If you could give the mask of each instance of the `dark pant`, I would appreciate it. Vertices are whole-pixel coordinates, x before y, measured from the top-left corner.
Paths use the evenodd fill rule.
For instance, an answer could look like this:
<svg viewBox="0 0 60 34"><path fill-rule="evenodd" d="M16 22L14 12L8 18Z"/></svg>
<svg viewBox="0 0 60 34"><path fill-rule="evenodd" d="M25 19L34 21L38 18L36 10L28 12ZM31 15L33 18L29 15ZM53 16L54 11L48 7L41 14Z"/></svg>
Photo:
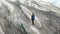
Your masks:
<svg viewBox="0 0 60 34"><path fill-rule="evenodd" d="M32 20L32 25L34 25L34 20Z"/></svg>

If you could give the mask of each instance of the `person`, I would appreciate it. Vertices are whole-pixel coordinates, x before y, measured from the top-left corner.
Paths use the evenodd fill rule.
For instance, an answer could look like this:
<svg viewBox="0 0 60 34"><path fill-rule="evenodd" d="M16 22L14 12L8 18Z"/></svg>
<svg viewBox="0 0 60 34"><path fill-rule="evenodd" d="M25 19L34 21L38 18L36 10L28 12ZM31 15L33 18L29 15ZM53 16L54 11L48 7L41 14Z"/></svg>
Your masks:
<svg viewBox="0 0 60 34"><path fill-rule="evenodd" d="M35 16L32 12L31 21L32 21L32 25L34 25Z"/></svg>

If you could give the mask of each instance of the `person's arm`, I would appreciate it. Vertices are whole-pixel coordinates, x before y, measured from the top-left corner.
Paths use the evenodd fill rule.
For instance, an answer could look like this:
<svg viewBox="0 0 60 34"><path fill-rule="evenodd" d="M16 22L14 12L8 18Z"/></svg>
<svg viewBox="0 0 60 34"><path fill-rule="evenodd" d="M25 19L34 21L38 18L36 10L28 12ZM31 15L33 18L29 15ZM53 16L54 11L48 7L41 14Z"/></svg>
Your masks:
<svg viewBox="0 0 60 34"><path fill-rule="evenodd" d="M31 19L32 21L32 17L31 15Z"/></svg>

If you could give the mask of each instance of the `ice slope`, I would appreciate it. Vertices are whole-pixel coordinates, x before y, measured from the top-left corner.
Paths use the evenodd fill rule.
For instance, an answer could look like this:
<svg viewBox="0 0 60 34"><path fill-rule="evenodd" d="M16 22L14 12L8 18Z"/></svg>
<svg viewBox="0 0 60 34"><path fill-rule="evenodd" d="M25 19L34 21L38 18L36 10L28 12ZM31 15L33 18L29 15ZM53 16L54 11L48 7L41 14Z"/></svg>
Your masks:
<svg viewBox="0 0 60 34"><path fill-rule="evenodd" d="M9 10L12 10L12 9L8 9L9 5L7 7L6 4L4 5L4 2L0 2L3 3L3 4L1 8L3 9L0 11L0 16L1 16L0 21L1 23L0 23L5 34L24 34L23 28L21 28L21 25L23 23L24 24L23 20L21 20L21 18L20 18L20 12L19 11L21 11L21 10L18 10L21 9L17 5L16 6L14 5L14 9L13 12ZM24 25L24 28L26 28L25 25ZM28 29L27 32L28 32ZM12 5L10 4L10 5ZM11 6L13 8L13 7ZM18 9L16 10L16 9ZM3 11L3 12L2 12ZM19 12L19 13L18 12ZM2 14L3 14L3 15ZM28 27L27 27L28 28ZM31 32L31 31L30 31ZM31 33L32 34L32 33Z"/></svg>
<svg viewBox="0 0 60 34"><path fill-rule="evenodd" d="M4 34L3 30L0 25L0 34Z"/></svg>
<svg viewBox="0 0 60 34"><path fill-rule="evenodd" d="M1 5L0 14L0 24L3 31L1 33L4 31L5 34L26 34L27 31L27 34L56 34L54 33L58 34L58 31L60 27L59 28L60 24L59 26L60 22L60 16L59 18L56 14L55 16L55 12L52 11L51 13L49 8L49 11L47 7L47 9L43 6L42 5L41 3L41 7L42 7L44 7L42 8L40 9L43 9L41 10L35 7L30 6L27 4L26 6L24 3L20 3L20 1L13 2L11 1L6 1L8 0L5 1L3 0L4 2L1 1ZM32 26L31 23L30 19L31 17L30 18L32 11L36 16L36 20L35 25ZM34 2L33 3L39 6L40 7L39 4L38 4ZM42 10L44 9L43 8L45 9L48 11L46 11ZM48 8L50 6L48 3ZM42 28L39 27L42 25ZM40 23L37 22L38 20L39 22ZM45 5L44 3L43 5ZM5 3L6 3L6 4L5 5ZM32 3L32 5L33 5L33 4ZM12 10L12 8L13 8L13 9ZM53 9L54 9L54 8L53 7ZM57 8L57 10L58 10L58 9ZM58 13L58 12L57 11L57 13ZM37 20L37 18L38 18L38 19ZM59 30L59 32L60 32L60 31Z"/></svg>
<svg viewBox="0 0 60 34"><path fill-rule="evenodd" d="M60 12L60 8L59 8L55 6L51 3L42 1L32 1L28 0L30 1L26 1L22 4L32 7L33 7L37 9L45 11L50 12L50 11L55 12L56 15L60 16L59 14L60 14L59 10Z"/></svg>

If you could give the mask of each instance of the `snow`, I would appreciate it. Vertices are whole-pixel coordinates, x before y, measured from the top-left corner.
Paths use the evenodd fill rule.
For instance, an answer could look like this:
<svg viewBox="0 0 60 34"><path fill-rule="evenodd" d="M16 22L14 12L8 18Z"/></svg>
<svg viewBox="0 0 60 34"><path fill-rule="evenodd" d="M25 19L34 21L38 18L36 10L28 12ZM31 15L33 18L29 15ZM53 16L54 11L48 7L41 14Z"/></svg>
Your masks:
<svg viewBox="0 0 60 34"><path fill-rule="evenodd" d="M0 25L0 34L5 34L3 31L3 30Z"/></svg>
<svg viewBox="0 0 60 34"><path fill-rule="evenodd" d="M13 6L14 5L12 5L6 1L5 0L1 1L3 0L0 0L0 2L4 4L4 5L8 7L8 8L11 12L12 13L14 9Z"/></svg>
<svg viewBox="0 0 60 34"><path fill-rule="evenodd" d="M56 10L56 12L55 12L55 10L56 8L53 7L53 6L48 3L48 2L42 2L40 1L40 5L39 2L38 2L39 0L37 0L37 2L36 3L32 3L31 5L36 5L34 8L33 6L26 5L24 3L25 2L25 0L18 0L20 2L21 1L21 3L23 3L21 6L19 3L15 2L16 0L10 0L10 2L8 2L7 0L5 1L5 0L0 0L1 4L2 7L1 7L3 11L0 11L0 24L1 26L0 26L0 34L3 34L6 33L6 34L20 34L20 33L24 33L23 29L21 28L21 24L23 24L23 26L26 30L28 34L32 33L33 34L34 33L34 34L53 34L56 31L56 29L58 26L60 21L60 18L57 16L55 15L55 13L59 13L57 12L58 11L58 9ZM35 14L36 17L35 17L37 19L35 20L34 25L31 25L32 23L31 23L31 15L32 15L32 12ZM48 11L51 10L51 9L54 10L55 13L53 15L52 12L45 12L45 10L44 9L47 9ZM30 0L28 4L30 4L31 3ZM52 25L50 25L50 22L52 23ZM6 14L7 16L4 15ZM12 2L11 4L10 2ZM39 7L41 8L39 9ZM4 3L2 4L2 3ZM43 7L45 7L43 8ZM53 9L52 8L53 7ZM8 10L10 10L8 11ZM9 12L9 11L11 11ZM2 15L2 14L4 14ZM28 19L30 19L28 20ZM44 25L42 26L42 25ZM27 1L27 0L26 0ZM32 1L32 0L31 0ZM36 1L36 0L35 0ZM47 1L47 0L46 0ZM49 0L48 0L49 1ZM24 4L24 5L23 4ZM3 6L4 5L4 6ZM52 6L52 7L51 6ZM21 8L20 8L21 7ZM39 10L38 10L39 9ZM40 9L41 9L41 10ZM9 14L9 15L8 15ZM41 23L42 23L42 24ZM22 31L22 32L21 32Z"/></svg>
<svg viewBox="0 0 60 34"><path fill-rule="evenodd" d="M11 1L15 2L17 0L8 0Z"/></svg>
<svg viewBox="0 0 60 34"><path fill-rule="evenodd" d="M60 8L60 0L41 0L43 1L51 3L57 7Z"/></svg>
<svg viewBox="0 0 60 34"><path fill-rule="evenodd" d="M26 7L22 6L21 6L24 13L28 18L31 22L31 18L32 12L27 9ZM37 27L40 28L42 28L42 26L41 22L40 22L38 17L36 15L35 18L35 22L36 20L35 24L38 24ZM37 22L38 23L36 23L36 22ZM39 26L40 26L41 27L39 27Z"/></svg>
<svg viewBox="0 0 60 34"><path fill-rule="evenodd" d="M52 2L51 3L59 8L60 8L60 0L52 0Z"/></svg>
<svg viewBox="0 0 60 34"><path fill-rule="evenodd" d="M41 0L47 2L51 2L53 0Z"/></svg>
<svg viewBox="0 0 60 34"><path fill-rule="evenodd" d="M30 27L33 33L34 32L36 34L40 34L39 30L35 27L34 26L30 26Z"/></svg>

